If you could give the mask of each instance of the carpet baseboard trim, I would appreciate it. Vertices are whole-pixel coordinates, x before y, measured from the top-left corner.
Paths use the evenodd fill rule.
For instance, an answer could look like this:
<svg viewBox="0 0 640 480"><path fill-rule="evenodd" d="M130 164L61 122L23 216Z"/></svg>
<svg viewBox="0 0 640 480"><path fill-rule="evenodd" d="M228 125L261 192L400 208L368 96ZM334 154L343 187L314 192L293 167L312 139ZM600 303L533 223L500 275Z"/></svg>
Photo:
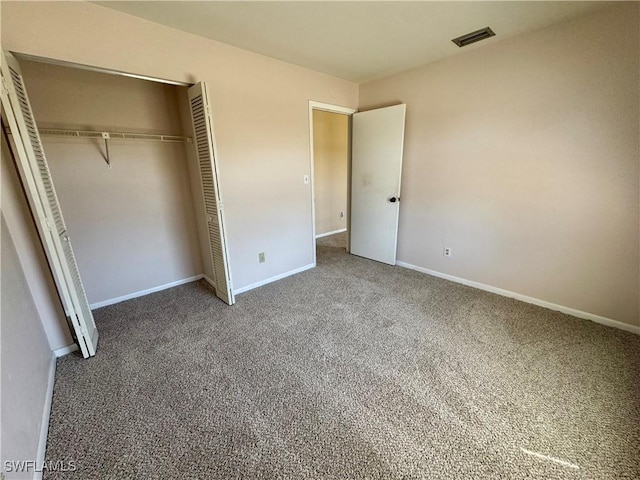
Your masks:
<svg viewBox="0 0 640 480"><path fill-rule="evenodd" d="M157 292L177 286L196 281L205 277L202 273L194 276L179 280L155 287L106 300L90 304L91 310L111 305L135 298Z"/></svg>
<svg viewBox="0 0 640 480"><path fill-rule="evenodd" d="M47 441L49 423L51 412L53 392L55 379L56 363L56 353L52 352L50 363L49 372L46 395L42 413L40 433L39 432L38 446L36 456L36 466L42 466L45 460ZM42 468L36 468L34 474L33 479L38 480L42 479L43 473Z"/></svg>
<svg viewBox="0 0 640 480"><path fill-rule="evenodd" d="M428 269L397 260L396 265L457 283L521 301L560 312L622 330L640 335L640 327L628 324L605 317L571 308L503 289L458 277Z"/></svg>
<svg viewBox="0 0 640 480"><path fill-rule="evenodd" d="M78 346L75 342L73 344L63 347L57 349L53 351L54 357L58 358L62 357L68 354L78 350Z"/></svg>
<svg viewBox="0 0 640 480"><path fill-rule="evenodd" d="M310 264L269 278L234 290L234 294L240 294L259 287L282 279L295 274L314 268L316 264Z"/></svg>
<svg viewBox="0 0 640 480"><path fill-rule="evenodd" d="M339 229L334 231L326 232L328 233L317 234L315 237L316 239L321 238L332 235L344 232L348 231L347 230L347 228L342 228L344 229Z"/></svg>

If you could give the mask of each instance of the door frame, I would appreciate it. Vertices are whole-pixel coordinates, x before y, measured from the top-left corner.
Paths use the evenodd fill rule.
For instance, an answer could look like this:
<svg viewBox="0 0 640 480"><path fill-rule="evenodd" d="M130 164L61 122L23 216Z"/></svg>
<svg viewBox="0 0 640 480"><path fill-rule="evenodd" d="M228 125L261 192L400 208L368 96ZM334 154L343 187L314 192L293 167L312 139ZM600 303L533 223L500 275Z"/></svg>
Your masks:
<svg viewBox="0 0 640 480"><path fill-rule="evenodd" d="M347 210L346 214L347 232L349 232L350 214L350 196L351 156L350 150L351 146L351 116L359 111L357 109L324 103L309 100L309 121L310 143L310 181L312 224L313 268L317 266L316 251L315 196L315 165L314 150L313 119L313 111L317 110L346 115L349 117L348 136L348 140L349 144L348 149L347 172ZM347 244L347 252L349 248Z"/></svg>

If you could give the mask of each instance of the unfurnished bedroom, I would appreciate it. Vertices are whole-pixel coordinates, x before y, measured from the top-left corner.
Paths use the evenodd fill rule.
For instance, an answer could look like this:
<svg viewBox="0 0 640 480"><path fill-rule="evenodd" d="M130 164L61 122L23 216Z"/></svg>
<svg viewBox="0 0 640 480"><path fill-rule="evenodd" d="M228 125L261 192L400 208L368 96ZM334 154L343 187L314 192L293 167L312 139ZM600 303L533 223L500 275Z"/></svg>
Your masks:
<svg viewBox="0 0 640 480"><path fill-rule="evenodd" d="M154 2L11 2L0 3L2 62L0 405L1 479L299 479L640 478L640 4L636 2Z"/></svg>

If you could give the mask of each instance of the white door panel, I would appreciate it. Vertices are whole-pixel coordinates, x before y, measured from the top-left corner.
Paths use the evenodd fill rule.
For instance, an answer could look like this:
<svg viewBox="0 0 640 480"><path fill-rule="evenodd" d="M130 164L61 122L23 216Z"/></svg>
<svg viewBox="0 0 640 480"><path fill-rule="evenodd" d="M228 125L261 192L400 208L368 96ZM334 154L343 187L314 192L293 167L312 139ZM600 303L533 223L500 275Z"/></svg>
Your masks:
<svg viewBox="0 0 640 480"><path fill-rule="evenodd" d="M353 114L352 135L351 205L350 249L353 254L395 266L396 260L397 236L406 105L404 104Z"/></svg>
<svg viewBox="0 0 640 480"><path fill-rule="evenodd" d="M200 176L204 200L210 252L210 259L214 276L216 295L228 304L232 306L235 302L232 285L226 241L223 206L220 193L219 174L215 153L211 114L207 85L203 81L190 88L188 92L194 133L194 141L200 172Z"/></svg>

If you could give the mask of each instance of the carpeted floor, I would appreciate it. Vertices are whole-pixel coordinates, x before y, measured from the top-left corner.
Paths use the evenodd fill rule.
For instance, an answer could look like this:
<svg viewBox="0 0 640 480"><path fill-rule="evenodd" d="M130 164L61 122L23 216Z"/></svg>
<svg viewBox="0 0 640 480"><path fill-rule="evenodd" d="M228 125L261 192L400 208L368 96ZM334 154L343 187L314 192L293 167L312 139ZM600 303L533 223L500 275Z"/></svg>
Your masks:
<svg viewBox="0 0 640 480"><path fill-rule="evenodd" d="M74 460L79 470L67 474L48 472L45 478L244 479L559 478L640 478L640 337L398 267L392 267L345 254L340 237L323 239L318 248L318 267L238 296L236 305L230 308L215 299L202 281L97 310L94 314L102 336L97 357L86 361L73 354L58 360L47 454L47 460Z"/></svg>

